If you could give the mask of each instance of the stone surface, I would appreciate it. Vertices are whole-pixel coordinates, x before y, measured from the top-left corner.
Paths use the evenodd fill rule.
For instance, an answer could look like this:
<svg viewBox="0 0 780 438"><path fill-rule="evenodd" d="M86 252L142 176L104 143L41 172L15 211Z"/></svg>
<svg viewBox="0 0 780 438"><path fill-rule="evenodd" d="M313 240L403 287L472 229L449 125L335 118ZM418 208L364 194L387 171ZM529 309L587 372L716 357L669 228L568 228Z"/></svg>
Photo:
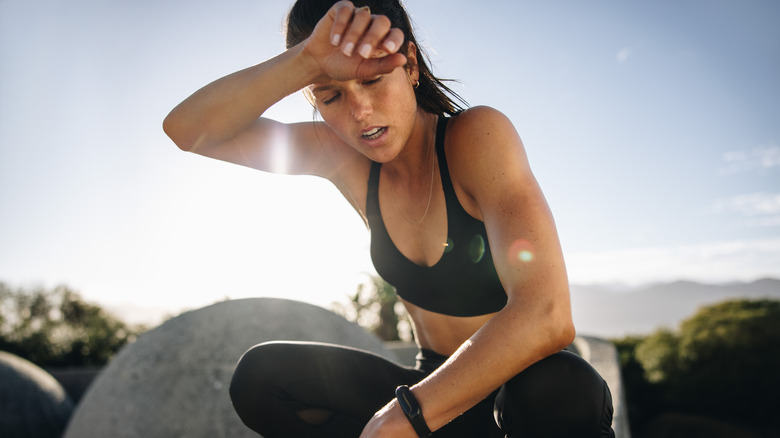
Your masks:
<svg viewBox="0 0 780 438"><path fill-rule="evenodd" d="M577 336L573 344L578 353L582 357L595 368L608 384L613 398L613 427L616 438L630 438L630 432L628 420L627 406L616 348L613 344L604 339L586 336Z"/></svg>
<svg viewBox="0 0 780 438"><path fill-rule="evenodd" d="M65 438L155 438L187 437L191 438L258 437L243 425L233 410L228 393L228 386L236 363L245 350L258 343L273 340L303 340L336 343L365 349L395 359L394 355L377 339L358 326L324 309L304 303L281 299L256 298L223 302L178 316L142 336L134 343L125 347L97 378L80 403L65 434Z"/></svg>
<svg viewBox="0 0 780 438"><path fill-rule="evenodd" d="M73 402L77 405L91 384L99 374L102 369L102 366L86 366L82 367L60 368L46 368L45 370L55 378L62 386Z"/></svg>
<svg viewBox="0 0 780 438"><path fill-rule="evenodd" d="M60 437L73 411L73 404L60 384L50 375L34 364L17 356L4 352L0 352L0 437L55 438Z"/></svg>

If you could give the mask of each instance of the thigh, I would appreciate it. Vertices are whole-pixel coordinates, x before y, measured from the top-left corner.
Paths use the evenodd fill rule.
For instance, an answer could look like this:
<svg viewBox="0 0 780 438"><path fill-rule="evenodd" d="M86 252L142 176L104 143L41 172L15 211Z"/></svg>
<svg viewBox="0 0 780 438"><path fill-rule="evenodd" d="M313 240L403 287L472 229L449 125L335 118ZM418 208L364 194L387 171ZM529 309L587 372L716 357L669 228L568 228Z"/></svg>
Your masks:
<svg viewBox="0 0 780 438"><path fill-rule="evenodd" d="M610 393L605 381L601 377L586 361L577 355L565 350L536 363L506 383L498 392L495 410L496 420L509 437L562 437L594 438L614 436L611 429L612 415L612 402Z"/></svg>
<svg viewBox="0 0 780 438"><path fill-rule="evenodd" d="M352 348L320 343L288 342L269 342L254 347L244 354L237 365L232 379L230 391L235 409L246 425L265 436L331 436L325 430L329 428L351 429L349 433L343 433L335 436L348 436L357 430L357 434L376 411L393 398L395 387L401 384L412 384L423 378L422 373L413 369L403 367L373 353ZM326 427L316 426L302 421L297 412L313 408L325 410L334 413L332 420Z"/></svg>

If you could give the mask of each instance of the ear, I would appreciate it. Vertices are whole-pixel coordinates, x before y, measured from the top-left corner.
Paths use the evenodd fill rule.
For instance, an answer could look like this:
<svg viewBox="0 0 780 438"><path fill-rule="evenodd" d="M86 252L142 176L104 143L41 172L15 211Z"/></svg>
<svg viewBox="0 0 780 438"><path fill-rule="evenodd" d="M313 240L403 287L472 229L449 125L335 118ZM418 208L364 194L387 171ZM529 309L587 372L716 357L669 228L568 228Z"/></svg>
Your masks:
<svg viewBox="0 0 780 438"><path fill-rule="evenodd" d="M412 84L416 84L419 80L419 70L417 54L417 48L415 44L410 41L407 45L407 62L405 67L410 78Z"/></svg>

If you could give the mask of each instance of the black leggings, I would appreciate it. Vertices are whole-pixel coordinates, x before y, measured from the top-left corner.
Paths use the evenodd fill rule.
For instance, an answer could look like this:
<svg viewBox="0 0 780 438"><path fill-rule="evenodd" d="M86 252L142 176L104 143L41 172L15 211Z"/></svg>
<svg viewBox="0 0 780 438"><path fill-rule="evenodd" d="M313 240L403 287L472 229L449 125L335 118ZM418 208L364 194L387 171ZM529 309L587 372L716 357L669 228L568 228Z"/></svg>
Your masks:
<svg viewBox="0 0 780 438"><path fill-rule="evenodd" d="M235 410L246 425L266 438L313 437L358 437L373 414L392 399L397 385L414 385L435 370L447 358L425 349L418 354L416 368L403 367L373 353L351 348L319 343L285 342L270 342L257 345L245 353L237 365L230 387L230 393ZM589 364L573 353L562 351L538 362L510 380L483 401L434 433L433 437L543 437L547 438L564 437L590 438L613 437L611 395L605 382ZM320 424L307 423L297 414L308 409L322 409L332 414Z"/></svg>

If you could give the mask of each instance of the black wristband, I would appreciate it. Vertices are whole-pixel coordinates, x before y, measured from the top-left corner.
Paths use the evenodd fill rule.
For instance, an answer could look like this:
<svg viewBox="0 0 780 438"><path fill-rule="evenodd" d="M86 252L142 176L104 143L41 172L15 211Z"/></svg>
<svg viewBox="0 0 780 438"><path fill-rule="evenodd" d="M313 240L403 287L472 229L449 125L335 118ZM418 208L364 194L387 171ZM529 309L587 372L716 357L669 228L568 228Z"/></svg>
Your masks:
<svg viewBox="0 0 780 438"><path fill-rule="evenodd" d="M395 394L401 408L410 423L419 437L429 437L431 432L425 421L419 404L407 385L403 385L396 388Z"/></svg>

